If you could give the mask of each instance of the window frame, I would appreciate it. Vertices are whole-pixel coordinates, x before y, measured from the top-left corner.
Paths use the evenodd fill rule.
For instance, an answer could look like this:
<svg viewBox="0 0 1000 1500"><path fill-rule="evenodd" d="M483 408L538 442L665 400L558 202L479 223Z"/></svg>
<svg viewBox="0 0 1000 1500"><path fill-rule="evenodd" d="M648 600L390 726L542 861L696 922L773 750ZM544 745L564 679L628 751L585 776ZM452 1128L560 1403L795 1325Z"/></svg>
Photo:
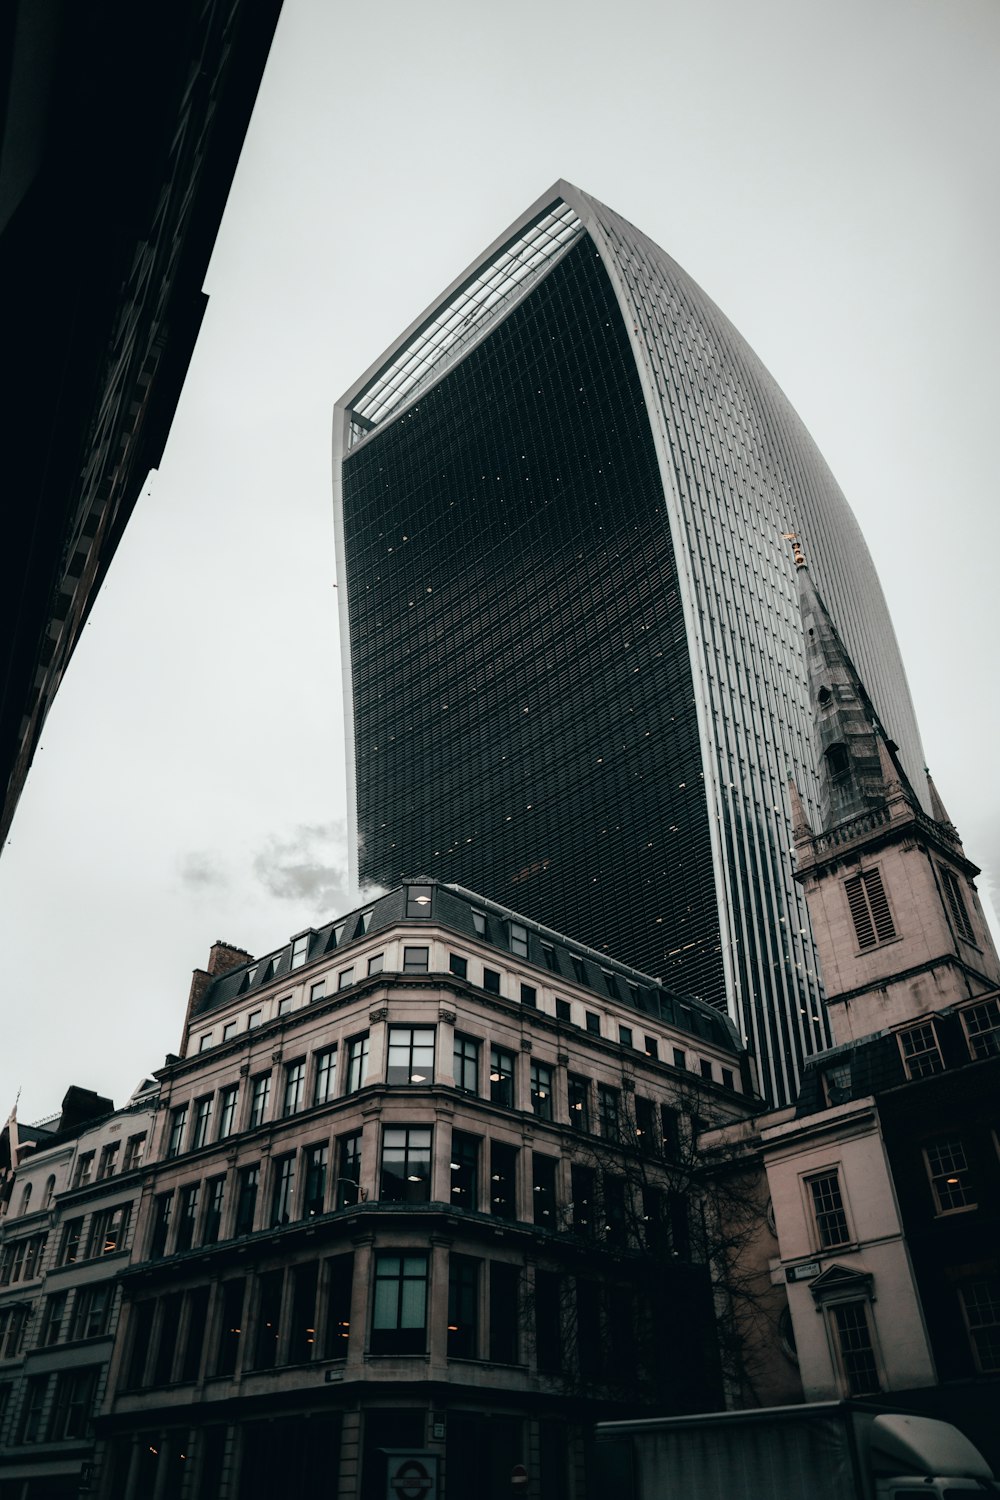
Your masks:
<svg viewBox="0 0 1000 1500"><path fill-rule="evenodd" d="M809 1211L809 1220L813 1242L820 1253L843 1248L854 1243L854 1235L842 1182L840 1163L834 1164L810 1171L802 1176L803 1189ZM827 1193L829 1203L825 1207L818 1192L821 1184L833 1183L837 1202L833 1201L833 1194ZM843 1235L833 1238L834 1226L841 1221L843 1225Z"/></svg>

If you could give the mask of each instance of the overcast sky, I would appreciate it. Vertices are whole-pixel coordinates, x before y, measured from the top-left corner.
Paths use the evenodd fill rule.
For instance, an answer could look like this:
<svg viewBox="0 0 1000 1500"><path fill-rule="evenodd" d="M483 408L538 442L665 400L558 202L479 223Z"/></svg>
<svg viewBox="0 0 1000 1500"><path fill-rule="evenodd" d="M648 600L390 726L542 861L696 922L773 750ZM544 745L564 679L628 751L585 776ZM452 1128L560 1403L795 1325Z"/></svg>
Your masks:
<svg viewBox="0 0 1000 1500"><path fill-rule="evenodd" d="M363 9L333 0L287 0L208 277L210 305L160 470L150 477L52 711L0 865L0 941L5 1018L0 1053L0 1120L22 1085L21 1119L52 1113L71 1082L113 1095L117 1104L178 1045L190 978L217 937L261 953L347 906L344 755L331 498L332 402L501 230L560 175L600 198L662 244L714 298L764 360L804 419L856 512L878 566L903 651L929 766L987 890L1000 884L1000 717L995 682L1000 207L998 201L1000 9L995 0L731 0L506 1L392 0Z"/></svg>

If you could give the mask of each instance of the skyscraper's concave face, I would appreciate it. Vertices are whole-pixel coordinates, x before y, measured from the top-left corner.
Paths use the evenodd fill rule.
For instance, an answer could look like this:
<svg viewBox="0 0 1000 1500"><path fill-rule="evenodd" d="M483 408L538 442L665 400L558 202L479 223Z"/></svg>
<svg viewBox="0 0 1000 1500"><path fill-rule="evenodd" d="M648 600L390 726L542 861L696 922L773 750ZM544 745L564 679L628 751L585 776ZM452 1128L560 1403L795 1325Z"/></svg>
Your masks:
<svg viewBox="0 0 1000 1500"><path fill-rule="evenodd" d="M465 883L732 1010L774 1098L786 1096L802 1056L827 1042L806 911L793 882L784 788L789 772L813 787L806 679L791 557L781 533L797 530L859 668L906 758L921 764L911 708L879 586L851 513L813 445L770 377L718 310L670 259L618 217L562 183L498 242L338 405L336 428L338 550L354 779L352 789L359 878L389 884L420 869Z"/></svg>

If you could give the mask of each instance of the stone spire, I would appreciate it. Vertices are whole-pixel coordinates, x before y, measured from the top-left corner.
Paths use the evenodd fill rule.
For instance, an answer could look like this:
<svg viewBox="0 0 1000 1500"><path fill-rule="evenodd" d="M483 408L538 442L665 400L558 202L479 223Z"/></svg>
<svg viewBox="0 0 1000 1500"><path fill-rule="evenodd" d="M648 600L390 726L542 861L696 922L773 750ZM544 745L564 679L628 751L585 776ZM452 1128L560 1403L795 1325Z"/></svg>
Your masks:
<svg viewBox="0 0 1000 1500"><path fill-rule="evenodd" d="M806 560L796 538L794 542L800 609L802 616L820 795L820 828L826 831L876 808L884 807L895 795L916 800L895 753L896 748L885 732L822 599L812 581Z"/></svg>
<svg viewBox="0 0 1000 1500"><path fill-rule="evenodd" d="M934 782L929 770L924 767L930 800L931 813L935 821L950 829L954 829L954 825L949 816Z"/></svg>

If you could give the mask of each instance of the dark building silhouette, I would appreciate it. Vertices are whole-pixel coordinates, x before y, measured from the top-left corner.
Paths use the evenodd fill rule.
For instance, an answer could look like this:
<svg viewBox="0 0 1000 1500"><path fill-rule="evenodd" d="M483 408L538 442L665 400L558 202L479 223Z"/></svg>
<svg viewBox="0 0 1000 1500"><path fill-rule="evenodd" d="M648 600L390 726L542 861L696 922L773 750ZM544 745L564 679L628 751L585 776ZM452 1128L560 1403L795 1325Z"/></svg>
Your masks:
<svg viewBox="0 0 1000 1500"><path fill-rule="evenodd" d="M148 472L160 461L207 301L202 285L280 10L280 0L72 0L24 0L4 6L0 29L0 358L4 376L5 558L0 613L0 848L5 839L48 712Z"/></svg>
<svg viewBox="0 0 1000 1500"><path fill-rule="evenodd" d="M806 905L792 879L785 785L791 770L810 809L816 804L803 639L786 532L803 531L840 623L916 783L922 761L908 690L876 574L849 507L789 403L729 322L676 263L624 220L569 184L559 182L468 269L338 403L335 420L335 507L348 710L351 814L359 879L388 885L423 867L509 902L732 1012L772 1099L791 1098L803 1059L829 1041Z"/></svg>

